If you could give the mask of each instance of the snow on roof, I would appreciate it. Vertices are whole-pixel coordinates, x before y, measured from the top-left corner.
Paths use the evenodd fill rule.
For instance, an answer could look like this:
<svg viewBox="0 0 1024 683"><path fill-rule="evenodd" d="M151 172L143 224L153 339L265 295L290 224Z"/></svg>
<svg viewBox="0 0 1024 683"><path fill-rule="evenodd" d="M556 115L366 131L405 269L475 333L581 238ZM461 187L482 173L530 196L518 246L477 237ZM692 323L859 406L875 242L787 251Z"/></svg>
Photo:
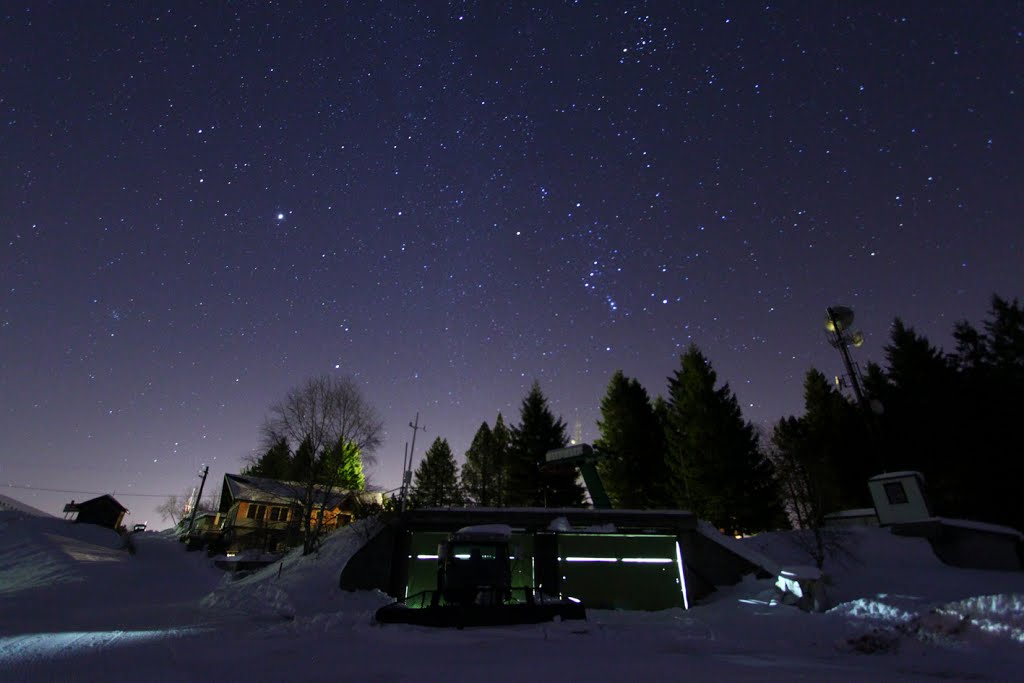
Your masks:
<svg viewBox="0 0 1024 683"><path fill-rule="evenodd" d="M940 517L936 519L944 525L951 526L1004 535L1010 535L1015 536L1019 539L1024 540L1024 534L1014 528L988 523L969 520L945 518Z"/></svg>
<svg viewBox="0 0 1024 683"><path fill-rule="evenodd" d="M780 564L739 540L721 533L714 525L706 521L702 520L698 522L697 531L706 538L720 545L773 575L777 575L780 570Z"/></svg>
<svg viewBox="0 0 1024 683"><path fill-rule="evenodd" d="M825 515L825 519L838 519L874 516L878 515L874 507L868 508L859 508L842 510Z"/></svg>
<svg viewBox="0 0 1024 683"><path fill-rule="evenodd" d="M287 504L302 501L308 485L301 482L287 481L236 474L225 474L225 482L233 499L266 503ZM350 491L333 487L329 491L321 484L314 487L317 505L324 501L324 496L326 492L326 507L331 508L339 506L351 495Z"/></svg>
<svg viewBox="0 0 1024 683"><path fill-rule="evenodd" d="M779 575L796 580L819 580L822 576L822 571L815 566L809 565L786 565L779 570Z"/></svg>
<svg viewBox="0 0 1024 683"><path fill-rule="evenodd" d="M0 494L0 510L16 512L29 515L41 517L53 517L55 516L22 502Z"/></svg>
<svg viewBox="0 0 1024 683"><path fill-rule="evenodd" d="M483 524L464 527L458 530L454 535L466 539L473 538L502 539L508 540L511 536L512 532L511 526L504 524Z"/></svg>
<svg viewBox="0 0 1024 683"><path fill-rule="evenodd" d="M94 498L75 503L73 501L65 506L65 511L67 512L80 510L82 506L87 506L97 504L101 501L108 500L121 510L128 513L128 509L125 507L110 494L104 494Z"/></svg>

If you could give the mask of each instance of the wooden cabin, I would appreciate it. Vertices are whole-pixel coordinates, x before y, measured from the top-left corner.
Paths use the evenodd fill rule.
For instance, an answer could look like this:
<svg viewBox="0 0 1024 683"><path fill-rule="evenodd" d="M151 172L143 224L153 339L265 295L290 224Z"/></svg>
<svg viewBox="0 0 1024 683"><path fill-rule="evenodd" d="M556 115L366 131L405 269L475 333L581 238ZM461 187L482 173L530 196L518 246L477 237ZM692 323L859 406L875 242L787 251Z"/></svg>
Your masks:
<svg viewBox="0 0 1024 683"><path fill-rule="evenodd" d="M223 483L219 513L224 549L230 553L246 549L257 549L266 552L278 552L302 543L302 518L305 507L304 502L309 492L306 484L237 474L225 474ZM310 526L315 527L319 522L321 530L328 532L352 522L358 503L381 498L379 493L363 493L315 485L312 491L313 503Z"/></svg>

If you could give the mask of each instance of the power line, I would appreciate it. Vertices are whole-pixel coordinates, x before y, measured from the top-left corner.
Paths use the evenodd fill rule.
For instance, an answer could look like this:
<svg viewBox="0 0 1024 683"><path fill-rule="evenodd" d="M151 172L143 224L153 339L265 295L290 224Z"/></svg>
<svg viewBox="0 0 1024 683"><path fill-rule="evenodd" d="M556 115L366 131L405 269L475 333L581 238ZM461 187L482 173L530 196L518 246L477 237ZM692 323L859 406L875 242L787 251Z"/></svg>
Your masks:
<svg viewBox="0 0 1024 683"><path fill-rule="evenodd" d="M114 495L113 491L87 491L49 488L11 484L6 484L6 488L11 488L47 492L72 493L94 495L102 495L109 494ZM166 493L162 494L152 493L128 493L120 492L115 495L123 497L154 497L165 498L169 496L179 494L170 494Z"/></svg>

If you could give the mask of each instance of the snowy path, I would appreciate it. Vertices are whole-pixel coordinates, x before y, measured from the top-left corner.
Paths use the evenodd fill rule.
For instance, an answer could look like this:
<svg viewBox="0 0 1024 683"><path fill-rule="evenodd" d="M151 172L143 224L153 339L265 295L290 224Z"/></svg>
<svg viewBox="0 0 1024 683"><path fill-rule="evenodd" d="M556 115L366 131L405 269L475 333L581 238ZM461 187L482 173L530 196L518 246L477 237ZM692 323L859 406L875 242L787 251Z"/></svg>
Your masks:
<svg viewBox="0 0 1024 683"><path fill-rule="evenodd" d="M0 683L34 681L205 681L258 683L264 681L410 681L564 682L623 681L859 681L1018 680L1024 661L1024 573L965 571L942 566L923 546L876 530L859 532L855 563L828 568L835 580L833 591L843 603L823 615L768 604L771 582L748 579L688 611L638 612L590 611L587 621L459 631L373 623L373 612L389 598L374 592L347 593L336 588L340 569L366 536L366 529L335 534L318 556L289 555L283 563L233 582L211 567L208 559L159 534L139 534L135 555L125 553L110 533L57 522L9 522L0 531ZM753 538L755 548L781 562L790 562L782 534Z"/></svg>
<svg viewBox="0 0 1024 683"><path fill-rule="evenodd" d="M596 613L589 622L458 631L441 631L405 626L372 626L361 618L354 623L351 614L326 615L279 624L227 623L195 631L102 632L29 635L0 640L1 681L145 681L209 680L236 681L330 681L352 677L367 681L642 681L765 681L875 681L998 680L1013 662L959 652L937 652L920 644L900 653L868 656L837 651L834 643L793 643L775 650L765 647L764 639L741 636L688 617L661 626L622 622L612 613Z"/></svg>

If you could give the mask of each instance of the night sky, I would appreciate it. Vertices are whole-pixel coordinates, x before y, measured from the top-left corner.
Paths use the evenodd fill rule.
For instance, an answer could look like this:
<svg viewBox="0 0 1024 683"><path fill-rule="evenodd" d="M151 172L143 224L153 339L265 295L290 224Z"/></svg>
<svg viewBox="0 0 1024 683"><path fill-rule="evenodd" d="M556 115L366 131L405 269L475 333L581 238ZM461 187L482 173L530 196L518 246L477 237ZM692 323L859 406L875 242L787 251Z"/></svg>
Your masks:
<svg viewBox="0 0 1024 683"><path fill-rule="evenodd" d="M153 506L199 482L196 471L207 462L214 491L256 448L267 407L312 374L354 375L385 421L386 439L370 478L382 488L397 487L409 422L420 412L416 459L436 436L447 438L460 461L481 421L518 421L520 403L535 378L572 434L578 422L585 442L595 439L599 401L617 368L660 395L689 343L697 343L738 397L747 419L765 425L802 410L802 376L814 365L831 377L843 369L822 328L826 305L849 304L867 338L855 359L878 361L896 315L945 348L956 320L982 321L993 292L1012 298L1024 294L1024 48L1024 6L1017 2L560 3L315 3L61 2L3 3L0 19L0 492L57 514L67 501L113 490L135 521L163 527Z"/></svg>

